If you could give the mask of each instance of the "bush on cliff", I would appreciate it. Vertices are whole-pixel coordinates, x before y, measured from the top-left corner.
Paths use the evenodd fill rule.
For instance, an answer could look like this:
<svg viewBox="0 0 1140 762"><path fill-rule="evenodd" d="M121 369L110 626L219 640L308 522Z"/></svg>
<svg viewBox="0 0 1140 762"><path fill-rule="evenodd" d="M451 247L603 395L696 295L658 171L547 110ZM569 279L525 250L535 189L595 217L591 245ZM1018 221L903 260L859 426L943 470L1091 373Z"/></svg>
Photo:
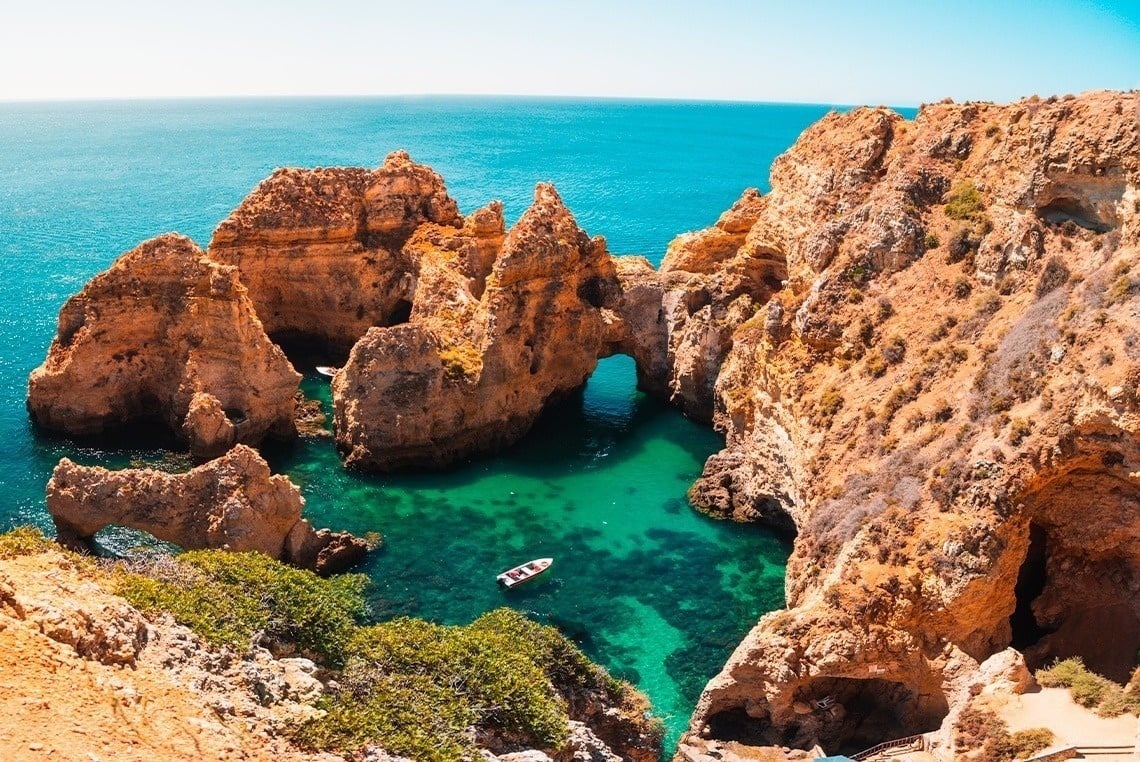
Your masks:
<svg viewBox="0 0 1140 762"><path fill-rule="evenodd" d="M257 632L270 639L290 643L335 667L344 661L344 650L367 608L362 593L367 580L361 575L346 575L325 579L309 571L294 568L256 552L234 553L207 550L187 552L174 559L156 560L140 571L118 571L115 591L143 611L165 611L213 645L227 645L243 651Z"/></svg>
<svg viewBox="0 0 1140 762"><path fill-rule="evenodd" d="M1111 680L1091 672L1084 664L1080 657L1072 657L1068 659L1055 661L1049 668L1039 669L1035 674L1038 683L1044 687L1061 687L1068 688L1074 701L1083 706L1093 709L1101 716L1117 716L1125 713L1140 714L1140 698L1134 694L1125 692L1124 688Z"/></svg>
<svg viewBox="0 0 1140 762"><path fill-rule="evenodd" d="M56 544L45 537L39 528L31 526L20 526L0 535L0 559L10 558L43 552L53 547L58 548Z"/></svg>
<svg viewBox="0 0 1140 762"><path fill-rule="evenodd" d="M443 626L405 617L358 630L348 646L345 668L337 691L324 703L327 714L304 725L299 734L301 741L315 748L353 752L370 743L415 759L456 759L477 754L467 730L471 726L516 740L524 746L555 749L565 741L568 731L567 698L583 690L602 691L613 704L619 703L625 686L592 663L555 628L540 625L507 608L485 614L469 626Z"/></svg>
<svg viewBox="0 0 1140 762"><path fill-rule="evenodd" d="M972 181L966 180L954 186L946 197L945 213L949 218L957 220L977 220L986 207L982 196Z"/></svg>

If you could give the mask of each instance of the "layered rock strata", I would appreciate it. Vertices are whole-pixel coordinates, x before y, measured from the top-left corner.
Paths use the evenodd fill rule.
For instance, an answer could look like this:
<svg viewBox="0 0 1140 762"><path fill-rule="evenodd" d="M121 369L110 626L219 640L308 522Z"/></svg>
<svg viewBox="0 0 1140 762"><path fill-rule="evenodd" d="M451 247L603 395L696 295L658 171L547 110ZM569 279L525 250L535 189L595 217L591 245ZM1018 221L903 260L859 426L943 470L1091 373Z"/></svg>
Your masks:
<svg viewBox="0 0 1140 762"><path fill-rule="evenodd" d="M478 451L490 451L516 441L530 428L546 403L582 386L595 367L604 345L603 305L616 288L615 268L602 239L585 235L552 187L544 184L537 187L534 202L508 234L503 232L501 210L495 207L474 216L464 227L422 226L404 247L417 272L413 311L406 325L370 329L354 348L345 366L333 381L337 440L347 463L385 469L419 465L442 466ZM478 269L457 266L456 259L480 250L480 240L502 240L483 279Z"/></svg>
<svg viewBox="0 0 1140 762"><path fill-rule="evenodd" d="M386 326L407 321L413 303L414 275L402 250L404 242L423 223L460 226L463 222L439 175L399 151L388 156L381 167L373 171L360 168L279 169L261 183L215 231L208 249L213 260L236 266L267 331L277 339L312 343L341 358L372 326Z"/></svg>
<svg viewBox="0 0 1140 762"><path fill-rule="evenodd" d="M798 532L786 582L788 609L765 616L706 689L694 716L688 758L710 743L783 744L850 749L917 732L942 730L941 743L983 661L1013 644L1033 667L1050 658L1081 654L1096 670L1121 678L1129 671L1140 640L1140 554L1134 518L1140 502L1140 342L1135 315L1140 308L1140 143L1134 94L1092 93L1076 98L1025 101L1007 106L944 103L923 107L913 122L883 108L830 114L773 164L770 195L747 194L738 205L754 219L739 248L718 254L711 272L725 279L742 260L783 263L785 281L751 317L726 329L732 340L715 380L715 421L727 441L690 492L694 502L719 515L772 522ZM689 268L681 245L675 243L671 265ZM714 243L725 238L720 226L702 235Z"/></svg>
<svg viewBox="0 0 1140 762"><path fill-rule="evenodd" d="M268 435L286 437L294 435L294 398L300 379L280 349L268 339L235 269L213 262L187 238L171 234L148 241L119 258L112 267L94 278L62 307L56 334L44 364L33 371L29 379L28 408L40 427L74 436L98 435L131 422L160 420L199 457L217 456L237 442L256 444Z"/></svg>
<svg viewBox="0 0 1140 762"><path fill-rule="evenodd" d="M360 561L368 550L366 543L345 533L316 530L300 516L305 502L297 487L282 475L270 475L269 467L255 451L240 444L223 456L183 474L170 474L150 469L111 470L77 465L65 458L57 465L47 486L47 507L56 526L59 542L73 547L86 545L99 530L110 525L132 527L187 549L224 549L232 551L255 551L325 574L343 570Z"/></svg>

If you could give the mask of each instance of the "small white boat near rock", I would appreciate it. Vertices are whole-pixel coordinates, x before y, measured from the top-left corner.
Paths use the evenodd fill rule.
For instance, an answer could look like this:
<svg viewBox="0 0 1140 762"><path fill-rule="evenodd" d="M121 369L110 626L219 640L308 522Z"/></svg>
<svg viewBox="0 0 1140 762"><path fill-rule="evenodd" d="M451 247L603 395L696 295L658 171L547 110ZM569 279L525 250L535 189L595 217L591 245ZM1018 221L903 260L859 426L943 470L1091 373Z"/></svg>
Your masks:
<svg viewBox="0 0 1140 762"><path fill-rule="evenodd" d="M331 378L337 374L340 369L336 367L320 365L315 367L315 370L320 374Z"/></svg>
<svg viewBox="0 0 1140 762"><path fill-rule="evenodd" d="M553 562L553 558L539 558L512 568L497 575L496 579L499 583L507 588L511 588L529 580L547 570Z"/></svg>

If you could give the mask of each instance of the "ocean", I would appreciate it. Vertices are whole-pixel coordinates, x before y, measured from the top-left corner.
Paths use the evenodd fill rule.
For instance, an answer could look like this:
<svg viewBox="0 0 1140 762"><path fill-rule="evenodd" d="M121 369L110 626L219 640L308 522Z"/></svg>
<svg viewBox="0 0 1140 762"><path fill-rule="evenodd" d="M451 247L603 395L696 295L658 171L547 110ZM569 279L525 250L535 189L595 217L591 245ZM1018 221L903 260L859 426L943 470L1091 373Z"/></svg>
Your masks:
<svg viewBox="0 0 1140 762"><path fill-rule="evenodd" d="M377 166L390 151L402 148L440 173L464 214L500 198L510 224L527 208L537 181L552 181L585 231L605 236L613 254L642 254L657 264L675 235L710 225L750 185L766 190L769 165L828 106L529 98L422 97L418 98L193 100L0 104L0 530L24 523L50 529L43 489L59 457L118 468L168 457L149 441L90 446L36 433L24 406L27 375L46 355L61 304L120 254L162 232L181 231L205 247L215 226L276 166ZM448 624L468 622L483 612L505 604L560 628L596 660L648 693L673 745L702 688L761 614L783 606L784 567L790 546L763 528L712 521L691 510L684 496L707 456L724 445L719 435L636 391L633 361L618 356L602 361L582 394L545 414L525 441L497 457L481 458L447 473L365 476L344 472L328 438L266 449L271 465L302 487L308 516L316 526L384 534L385 546L360 569L375 582L369 596L377 619L409 614ZM556 558L552 570L523 588L503 592L494 583L496 572L543 555ZM108 552L123 552L140 541L133 533L111 529L99 537ZM328 382L310 373L302 388L329 408Z"/></svg>

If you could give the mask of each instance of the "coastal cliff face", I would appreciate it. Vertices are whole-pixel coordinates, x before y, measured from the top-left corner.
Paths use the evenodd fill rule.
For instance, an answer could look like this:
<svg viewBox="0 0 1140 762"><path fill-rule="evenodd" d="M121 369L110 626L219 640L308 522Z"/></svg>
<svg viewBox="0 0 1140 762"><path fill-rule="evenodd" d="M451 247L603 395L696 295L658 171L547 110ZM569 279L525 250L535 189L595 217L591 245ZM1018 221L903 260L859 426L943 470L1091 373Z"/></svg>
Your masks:
<svg viewBox="0 0 1140 762"><path fill-rule="evenodd" d="M103 468L79 466L64 457L55 469L47 487L47 506L62 544L82 549L100 529L110 525L132 527L187 549L224 549L236 552L253 550L325 574L343 570L360 561L368 549L364 542L344 533L315 530L301 515L305 500L285 475L271 475L267 463L252 449L240 444L221 457L183 474L169 474L149 469L108 470Z"/></svg>
<svg viewBox="0 0 1140 762"><path fill-rule="evenodd" d="M57 333L44 363L30 374L28 407L37 425L74 436L91 436L140 420L160 420L199 457L217 456L239 441L255 445L268 435L286 437L294 435L294 397L300 379L280 349L267 337L235 269L212 262L188 238L170 234L149 241L119 258L112 267L94 278L61 309Z"/></svg>
<svg viewBox="0 0 1140 762"><path fill-rule="evenodd" d="M413 303L414 280L409 262L402 252L403 243L421 224L463 225L456 203L447 194L440 176L426 166L416 164L402 151L389 155L381 167L373 171L359 168L279 169L260 184L216 230L207 251L215 261L236 266L267 332L277 340L306 342L342 358L369 328L405 322Z"/></svg>
<svg viewBox="0 0 1140 762"><path fill-rule="evenodd" d="M682 757L700 758L702 746L721 741L849 749L939 727L962 703L984 660L1013 644L1033 667L1050 658L1080 655L1098 672L1126 678L1140 642L1140 548L1134 516L1140 501L1140 337L1135 316L1140 305L1140 143L1135 95L1094 93L1074 98L1024 101L1007 106L945 103L923 107L912 123L883 108L831 114L810 129L773 166L769 196L747 193L729 214L752 223L739 245L725 225L677 240L664 267L708 272L726 282L747 260L786 280L751 317L726 330L732 339L715 380L715 423L727 439L690 492L694 502L713 514L772 523L798 532L786 580L788 610L764 616L702 695ZM732 291L711 290L711 311L725 310ZM837 705L822 711L813 702L827 696Z"/></svg>
<svg viewBox="0 0 1140 762"><path fill-rule="evenodd" d="M112 594L97 572L57 549L28 555L0 556L0 730L6 760L106 758L159 760L224 759L340 762L341 756L303 751L288 740L288 727L314 716L322 688L308 659L274 659L262 648L242 656L210 649L194 634L165 617L149 620L122 598Z"/></svg>

